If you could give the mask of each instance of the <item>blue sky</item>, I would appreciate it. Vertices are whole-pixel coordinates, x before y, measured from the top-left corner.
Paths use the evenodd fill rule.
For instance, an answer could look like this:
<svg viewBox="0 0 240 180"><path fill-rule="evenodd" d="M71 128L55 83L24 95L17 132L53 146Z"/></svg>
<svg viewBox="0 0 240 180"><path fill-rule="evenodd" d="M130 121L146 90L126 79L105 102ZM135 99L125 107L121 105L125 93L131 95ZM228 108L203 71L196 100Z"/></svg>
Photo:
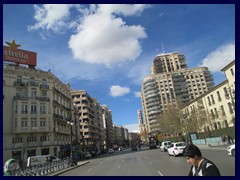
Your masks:
<svg viewBox="0 0 240 180"><path fill-rule="evenodd" d="M154 57L158 54L163 52L162 43L166 52L177 52L185 54L189 68L207 66L213 74L215 85L225 80L225 75L219 70L235 58L235 4L181 4L177 5L171 4L139 4L135 5L131 4L112 5L108 4L102 5L69 5L51 5L9 4L3 6L3 46L6 41L11 42L14 38L16 43L21 45L20 49L37 52L37 68L44 70L50 69L64 83L69 82L73 90L84 89L101 104L107 104L112 111L114 124L126 126L130 131L136 130L138 121L137 110L142 108L139 93L141 89L141 84L144 77L150 75L150 70Z"/></svg>

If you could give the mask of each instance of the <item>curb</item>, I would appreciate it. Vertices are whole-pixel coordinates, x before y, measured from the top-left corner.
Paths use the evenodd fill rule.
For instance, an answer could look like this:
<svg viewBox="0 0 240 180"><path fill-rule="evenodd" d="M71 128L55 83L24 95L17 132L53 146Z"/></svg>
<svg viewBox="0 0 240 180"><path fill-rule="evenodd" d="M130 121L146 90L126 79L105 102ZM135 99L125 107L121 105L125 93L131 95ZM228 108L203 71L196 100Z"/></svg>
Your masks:
<svg viewBox="0 0 240 180"><path fill-rule="evenodd" d="M74 169L78 167L86 164L90 162L89 161L86 161L82 162L77 162L79 163L75 166L70 167L57 172L50 174L46 175L49 176L56 176L70 170Z"/></svg>

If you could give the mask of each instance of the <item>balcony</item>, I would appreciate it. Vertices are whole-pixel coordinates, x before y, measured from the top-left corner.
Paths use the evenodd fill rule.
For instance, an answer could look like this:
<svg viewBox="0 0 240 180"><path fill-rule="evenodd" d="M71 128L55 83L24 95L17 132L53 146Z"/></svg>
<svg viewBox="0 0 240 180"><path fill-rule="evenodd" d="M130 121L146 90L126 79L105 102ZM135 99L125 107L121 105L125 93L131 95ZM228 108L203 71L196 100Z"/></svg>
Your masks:
<svg viewBox="0 0 240 180"><path fill-rule="evenodd" d="M24 84L26 83L22 82L15 81L14 84L14 86L22 87L26 85Z"/></svg>
<svg viewBox="0 0 240 180"><path fill-rule="evenodd" d="M41 84L40 87L41 90L48 90L49 89L49 85L43 84Z"/></svg>
<svg viewBox="0 0 240 180"><path fill-rule="evenodd" d="M37 97L35 98L41 101L45 101L49 102L50 100L50 98L46 97Z"/></svg>
<svg viewBox="0 0 240 180"><path fill-rule="evenodd" d="M34 82L28 82L28 86L33 86L37 87L38 85L38 83Z"/></svg>

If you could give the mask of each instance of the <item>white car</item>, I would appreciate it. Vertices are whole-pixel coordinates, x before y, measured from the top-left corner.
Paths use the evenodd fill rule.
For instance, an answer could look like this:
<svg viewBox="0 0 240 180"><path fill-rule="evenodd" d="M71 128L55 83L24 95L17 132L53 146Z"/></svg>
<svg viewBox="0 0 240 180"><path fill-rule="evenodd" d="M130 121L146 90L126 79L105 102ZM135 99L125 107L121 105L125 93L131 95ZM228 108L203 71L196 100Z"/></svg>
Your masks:
<svg viewBox="0 0 240 180"><path fill-rule="evenodd" d="M235 144L231 145L227 147L228 155L235 156Z"/></svg>
<svg viewBox="0 0 240 180"><path fill-rule="evenodd" d="M166 150L170 147L171 141L164 141L161 143L160 150L160 151L164 151L162 152L168 151Z"/></svg>
<svg viewBox="0 0 240 180"><path fill-rule="evenodd" d="M108 154L110 154L114 153L114 151L111 147L108 151Z"/></svg>
<svg viewBox="0 0 240 180"><path fill-rule="evenodd" d="M171 143L170 146L167 151L168 151L169 156L171 155L176 156L184 153L183 152L183 151L187 144L184 142L174 142L176 143Z"/></svg>

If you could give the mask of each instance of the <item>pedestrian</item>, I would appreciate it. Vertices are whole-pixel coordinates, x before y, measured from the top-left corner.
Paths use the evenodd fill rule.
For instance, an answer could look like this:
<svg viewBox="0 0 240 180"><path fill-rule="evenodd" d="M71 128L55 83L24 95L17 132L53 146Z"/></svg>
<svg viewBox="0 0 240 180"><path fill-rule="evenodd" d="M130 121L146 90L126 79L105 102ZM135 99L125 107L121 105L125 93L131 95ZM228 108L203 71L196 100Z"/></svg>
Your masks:
<svg viewBox="0 0 240 180"><path fill-rule="evenodd" d="M49 158L47 157L46 156L45 163L46 164L48 165L49 163Z"/></svg>
<svg viewBox="0 0 240 180"><path fill-rule="evenodd" d="M189 144L184 148L183 153L183 155L186 159L187 163L191 164L190 172L189 172L188 176L221 176L219 170L215 164L206 158L202 157L202 156L201 152L199 148L193 144Z"/></svg>

